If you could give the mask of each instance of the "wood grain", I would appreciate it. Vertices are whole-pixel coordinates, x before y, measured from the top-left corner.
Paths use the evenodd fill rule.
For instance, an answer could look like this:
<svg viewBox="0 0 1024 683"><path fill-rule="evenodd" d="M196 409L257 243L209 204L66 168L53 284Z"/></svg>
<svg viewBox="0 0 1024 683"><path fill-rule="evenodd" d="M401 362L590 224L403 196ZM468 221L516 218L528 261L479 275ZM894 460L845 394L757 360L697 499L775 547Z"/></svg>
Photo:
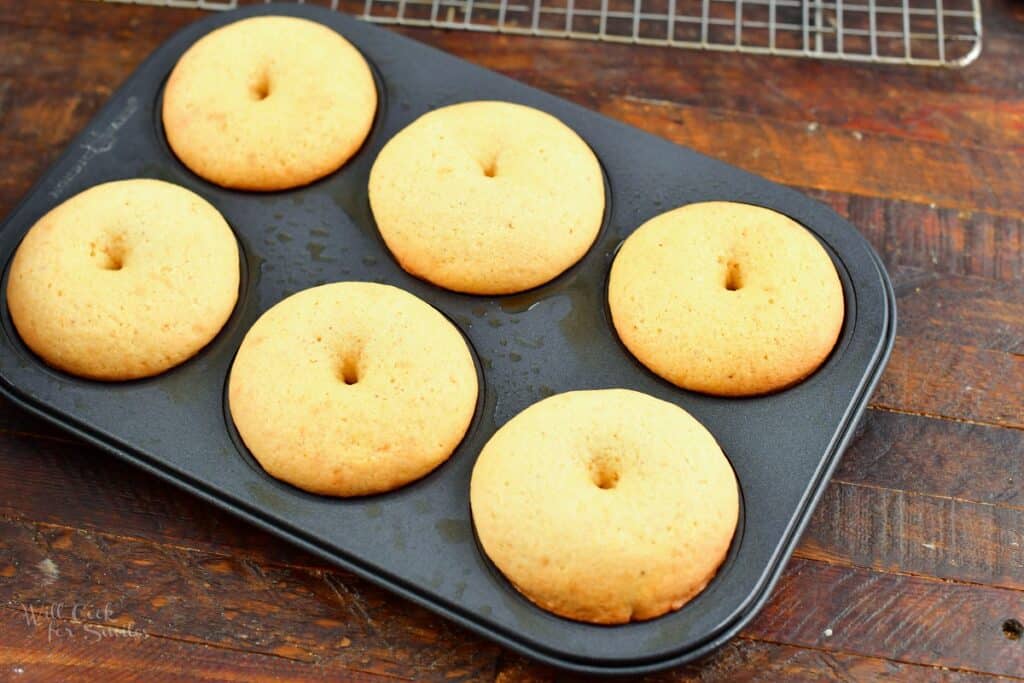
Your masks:
<svg viewBox="0 0 1024 683"><path fill-rule="evenodd" d="M940 275L917 269L903 268L894 272L899 318L898 335L891 359L872 402L876 406L931 415L956 418L1017 428L1024 428L1024 337L1024 289L1019 282L996 282L982 278Z"/></svg>
<svg viewBox="0 0 1024 683"><path fill-rule="evenodd" d="M869 410L862 433L853 442L841 461L833 481L877 486L984 503L1006 504L1024 508L1024 442L1024 431L875 410Z"/></svg>
<svg viewBox="0 0 1024 683"><path fill-rule="evenodd" d="M207 643L331 667L350 668L397 676L475 678L491 670L498 656L494 647L409 605L397 611L384 593L343 572L266 563L99 533L0 519L0 604L16 612L24 605L80 604L92 608L109 604L112 614L102 622L160 637ZM1024 651L1001 633L1002 621L1024 613L1024 592L961 584L795 559L782 580L771 604L746 631L748 638L910 664L957 667L982 673L1015 674L1024 664Z"/></svg>
<svg viewBox="0 0 1024 683"><path fill-rule="evenodd" d="M1024 614L1024 592L944 582L939 580L857 569L794 558L775 591L771 608L763 611L745 632L748 636L778 642L903 661L1014 676L1024 671L1024 650L1018 640L1007 639L1002 630L1003 621Z"/></svg>
<svg viewBox="0 0 1024 683"><path fill-rule="evenodd" d="M916 683L1008 683L1019 679L940 667L924 666L889 660L753 640L741 636L701 661L666 672L645 676L640 680L649 683L728 681L732 683L819 683L823 681L912 681ZM588 680L581 676L571 676L517 656L507 656L501 660L496 683L548 683Z"/></svg>
<svg viewBox="0 0 1024 683"><path fill-rule="evenodd" d="M469 680L491 674L498 650L444 620L401 601L347 573L261 562L106 534L0 519L0 604L18 611L23 606L84 605L91 611L109 605L113 615L103 623L164 637L313 663L340 671L350 669L400 677L445 677L452 680Z"/></svg>
<svg viewBox="0 0 1024 683"><path fill-rule="evenodd" d="M828 488L811 521L797 553L800 557L901 572L1024 590L1024 508L970 502L952 497L927 495L878 487L833 482Z"/></svg>
<svg viewBox="0 0 1024 683"><path fill-rule="evenodd" d="M893 277L899 280L901 271L979 276L1002 281L1024 280L1024 221L976 211L955 210L854 194L808 190L809 194L830 206L853 223L867 238L879 253Z"/></svg>
<svg viewBox="0 0 1024 683"><path fill-rule="evenodd" d="M1021 185L1014 180L1024 175L1024 154L1008 151L994 151L907 140L896 146L888 136L870 133L855 133L826 126L773 120L759 115L711 110L701 107L681 106L628 97L601 98L598 102L583 102L607 115L781 183L820 190L839 191L963 209L981 209L999 215L1022 217Z"/></svg>
<svg viewBox="0 0 1024 683"><path fill-rule="evenodd" d="M871 401L874 406L935 416L955 418L1020 429L1024 428L1024 356L961 345L898 336L887 368Z"/></svg>
<svg viewBox="0 0 1024 683"><path fill-rule="evenodd" d="M939 342L966 346L1020 356L1024 351L1024 286L1020 281L1002 282L983 278L950 276L913 268L897 268L892 273L899 314L899 335L922 342Z"/></svg>
<svg viewBox="0 0 1024 683"><path fill-rule="evenodd" d="M0 677L19 683L121 681L139 680L142 671L148 683L176 683L190 681L257 683L286 680L307 682L320 681L335 672L319 665L272 655L264 655L206 644L160 637L110 626L103 621L87 621L28 616L20 607L0 609ZM355 683L371 683L397 680L392 676L373 674L347 669L343 679Z"/></svg>

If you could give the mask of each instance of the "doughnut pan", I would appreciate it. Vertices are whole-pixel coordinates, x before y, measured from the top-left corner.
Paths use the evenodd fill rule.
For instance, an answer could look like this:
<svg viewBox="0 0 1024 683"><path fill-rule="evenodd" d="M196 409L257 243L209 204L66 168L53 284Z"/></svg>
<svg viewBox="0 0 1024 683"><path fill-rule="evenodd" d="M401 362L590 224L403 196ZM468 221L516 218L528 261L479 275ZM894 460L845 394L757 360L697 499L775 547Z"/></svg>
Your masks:
<svg viewBox="0 0 1024 683"><path fill-rule="evenodd" d="M893 345L896 312L892 286L876 254L856 230L827 207L793 191L395 34L319 7L291 4L252 6L202 19L171 38L136 71L6 220L0 232L0 252L5 264L3 288L14 249L34 222L57 203L94 184L129 177L157 177L193 190L215 204L232 226L243 250L240 301L225 328L197 357L155 378L111 385L78 379L46 367L23 345L12 327L4 296L0 310L0 391L17 403L101 448L379 585L529 657L590 675L644 673L691 661L719 647L751 619L766 601L862 415ZM608 387L630 387L678 404L702 421L718 439L736 472L741 490L740 524L727 560L703 594L675 613L644 623L608 627L578 623L547 614L520 596L481 553L470 520L468 485L475 457L496 428L527 406L557 391ZM226 376L243 335L262 312L291 292L336 280L368 280L396 284L435 305L462 330L474 351L481 377L481 399L468 435L449 461L423 479L393 493L343 501L308 494L268 477L245 450L232 427L225 400ZM715 398L681 390L656 377L634 361L615 336L604 301L607 276L616 248L634 228L656 214L686 203L727 199L769 207L795 218L819 237L837 264L847 302L845 324L833 354L811 378L779 394L747 399ZM487 298L447 292L405 274L386 250L374 226L365 189L373 159L387 139L429 109L471 99L502 99L546 110L570 125L590 144L604 167L609 205L599 238L582 261L551 283L519 295ZM381 98L375 126L362 150L341 170L303 189L256 195L219 188L192 175L172 154L161 131L159 107L163 84L180 55L205 32L246 16L275 13L306 17L334 28L357 46L374 68Z"/></svg>

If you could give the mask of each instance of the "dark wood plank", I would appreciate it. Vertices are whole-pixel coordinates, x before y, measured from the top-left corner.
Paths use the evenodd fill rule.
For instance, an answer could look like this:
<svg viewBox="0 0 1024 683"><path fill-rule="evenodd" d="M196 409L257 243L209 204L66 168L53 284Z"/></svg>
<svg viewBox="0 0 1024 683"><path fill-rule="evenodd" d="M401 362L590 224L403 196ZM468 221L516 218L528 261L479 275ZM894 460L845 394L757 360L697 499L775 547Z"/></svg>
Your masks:
<svg viewBox="0 0 1024 683"><path fill-rule="evenodd" d="M869 195L955 208L980 209L999 215L1022 217L1021 186L1014 179L1024 174L1024 156L1016 152L983 150L908 140L896 145L888 136L870 133L856 134L822 125L778 121L752 114L716 111L694 106L678 106L629 98L601 97L599 101L586 103L604 114L781 183L814 189Z"/></svg>
<svg viewBox="0 0 1024 683"><path fill-rule="evenodd" d="M869 410L862 433L851 445L841 462L832 480L956 498L962 500L1024 507L1024 431L875 410Z"/></svg>
<svg viewBox="0 0 1024 683"><path fill-rule="evenodd" d="M808 190L808 194L827 204L854 224L868 239L879 253L892 275L899 281L901 271L980 276L995 280L1012 281L1024 279L1024 221L985 213L950 209L852 194Z"/></svg>
<svg viewBox="0 0 1024 683"><path fill-rule="evenodd" d="M20 435L32 435L47 439L76 443L80 443L77 439L52 424L48 421L33 415L4 398L0 398L0 431Z"/></svg>
<svg viewBox="0 0 1024 683"><path fill-rule="evenodd" d="M828 488L809 525L797 553L801 557L885 570L904 572L1024 590L1024 508L981 504L950 497L932 496L880 487L833 482Z"/></svg>
<svg viewBox="0 0 1024 683"><path fill-rule="evenodd" d="M960 345L1021 356L1024 352L1024 285L1020 282L1000 282L985 278L950 276L917 268L898 268L892 272L898 307L900 336L922 343L938 342Z"/></svg>
<svg viewBox="0 0 1024 683"><path fill-rule="evenodd" d="M0 213L5 215L121 83L155 47L181 27L207 14L200 11L62 0L30 3L0 2L0 24L3 28L3 40L0 46L0 129L6 172L0 180Z"/></svg>
<svg viewBox="0 0 1024 683"><path fill-rule="evenodd" d="M498 648L468 634L461 629L343 572L273 564L99 533L0 519L0 604L18 610L22 605L43 606L59 603L111 608L110 624L160 636L315 663L338 672L353 670L411 678L475 680L492 676Z"/></svg>
<svg viewBox="0 0 1024 683"><path fill-rule="evenodd" d="M154 477L80 442L40 438L8 432L0 434L0 515L28 521L39 521L71 528L111 532L170 545L228 554L238 553L270 562L284 562L316 568L327 567L325 563L173 487Z"/></svg>
<svg viewBox="0 0 1024 683"><path fill-rule="evenodd" d="M159 637L111 625L102 619L90 621L50 618L45 615L26 613L26 607L0 608L0 678L21 683L48 683L55 681L93 683L97 681L137 681L143 676L150 683L173 683L191 681L258 683L284 680L309 682L318 681L338 672L315 664L273 655L264 655L206 644ZM344 680L359 683L395 681L394 677L344 669Z"/></svg>
<svg viewBox="0 0 1024 683"><path fill-rule="evenodd" d="M336 667L405 676L478 678L494 670L497 649L412 607L396 610L383 594L344 573L264 563L91 532L0 519L0 603L16 610L22 605L48 605L59 602L111 606L110 624L161 636L274 655ZM1003 634L1002 622L1024 613L1024 592L939 581L796 559L784 576L771 603L744 633L758 640L905 663L960 668L981 673L1016 675L1024 664L1024 649Z"/></svg>
<svg viewBox="0 0 1024 683"><path fill-rule="evenodd" d="M875 406L927 415L957 418L1020 429L1024 427L1024 356L935 341L924 341L898 336L889 364L871 402Z"/></svg>
<svg viewBox="0 0 1024 683"><path fill-rule="evenodd" d="M823 681L914 681L918 683L1008 683L1019 679L938 667L924 666L877 658L859 656L753 640L740 636L712 655L698 662L669 671L639 678L646 683L692 682L709 683L719 681L733 683L819 683ZM580 676L571 676L514 655L507 655L502 660L496 683L513 683L575 681L588 680Z"/></svg>
<svg viewBox="0 0 1024 683"><path fill-rule="evenodd" d="M1010 639L1003 633L1003 621L1024 615L1024 592L885 573L794 558L775 591L771 603L744 632L748 636L769 641L908 662L1020 677L1024 668L1024 648L1019 640Z"/></svg>
<svg viewBox="0 0 1024 683"><path fill-rule="evenodd" d="M918 269L898 269L893 273L898 297L899 323L895 350L871 404L885 408L1020 428L1024 428L1024 341L1024 289L1019 282L1000 283L981 278L939 275Z"/></svg>

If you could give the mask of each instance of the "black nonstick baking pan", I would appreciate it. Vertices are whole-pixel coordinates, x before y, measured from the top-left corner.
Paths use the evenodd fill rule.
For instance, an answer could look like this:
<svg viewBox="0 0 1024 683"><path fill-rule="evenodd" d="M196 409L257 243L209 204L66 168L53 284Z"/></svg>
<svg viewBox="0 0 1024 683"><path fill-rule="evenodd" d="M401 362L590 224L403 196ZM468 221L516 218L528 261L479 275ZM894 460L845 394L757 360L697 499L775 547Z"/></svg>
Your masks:
<svg viewBox="0 0 1024 683"><path fill-rule="evenodd" d="M111 384L82 380L48 368L25 347L15 332L3 297L0 343L0 390L12 400L84 439L361 576L532 658L589 674L629 674L656 670L698 658L726 642L763 606L866 407L893 344L896 309L891 285L875 253L855 229L825 206L788 189L409 40L326 9L302 5L258 5L205 18L171 38L136 71L0 228L0 254L7 264L25 232L54 205L97 183L132 177L160 178L194 190L219 209L234 229L243 252L240 302L223 331L197 357L156 378ZM742 499L740 522L730 555L706 590L680 611L648 622L608 627L573 622L542 611L520 596L486 559L475 542L467 492L474 459L496 428L529 405L555 392L625 386L677 403L702 421L718 439L737 473ZM245 332L263 311L295 291L339 279L392 283L428 301L452 319L469 341L480 365L482 400L467 436L450 460L424 479L389 494L345 500L308 495L264 474L232 429L225 398L227 371ZM769 207L792 217L816 234L834 259L846 296L846 318L837 346L825 364L806 381L774 395L743 399L709 397L675 388L637 364L617 339L604 303L607 274L616 248L631 231L651 217L674 207L704 200L731 200ZM401 128L432 108L476 98L520 102L552 113L573 128L590 144L603 165L608 185L608 213L597 241L580 263L546 286L510 297L479 297L448 292L409 276L392 259L375 230L366 190L370 167L382 145ZM163 84L180 55L204 33L240 18L263 14L295 15L327 24L355 44L375 69L381 106L365 147L342 170L305 188L266 195L224 190L193 175L172 155L161 129L159 106Z"/></svg>

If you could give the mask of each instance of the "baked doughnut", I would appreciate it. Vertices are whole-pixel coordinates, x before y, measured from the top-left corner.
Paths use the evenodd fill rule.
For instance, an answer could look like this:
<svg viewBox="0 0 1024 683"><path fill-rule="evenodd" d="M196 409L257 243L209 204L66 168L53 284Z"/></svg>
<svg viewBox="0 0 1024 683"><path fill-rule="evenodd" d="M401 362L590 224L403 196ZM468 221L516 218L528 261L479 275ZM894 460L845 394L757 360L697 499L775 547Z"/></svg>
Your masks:
<svg viewBox="0 0 1024 683"><path fill-rule="evenodd" d="M679 608L706 587L727 554L738 520L738 489L734 473L712 435L694 418L677 406L632 390L611 389L557 394L527 408L499 429L484 447L473 469L470 495L474 525L485 553L520 592L543 609L580 621L613 624L650 619Z"/></svg>
<svg viewBox="0 0 1024 683"><path fill-rule="evenodd" d="M332 29L309 20L280 16L263 16L238 21L205 35L183 54L170 76L164 92L162 115L167 140L177 157L194 172L212 182L229 188L269 191L305 185L338 169L359 149L371 128L377 105L377 91L370 69L359 51Z"/></svg>
<svg viewBox="0 0 1024 683"><path fill-rule="evenodd" d="M532 108L506 102L480 101L448 106L423 115L391 139L381 151L372 168L369 183L370 204L381 236L401 266L410 273L447 289L473 294L496 295L523 291L550 281L582 258L599 233L605 204L603 176L596 157L581 137L553 116Z"/></svg>
<svg viewBox="0 0 1024 683"><path fill-rule="evenodd" d="M219 332L236 304L239 288L239 255L235 236L219 212L204 199L184 188L158 180L138 179L100 184L69 199L42 217L28 232L16 251L10 270L6 296L13 324L26 344L49 365L70 373L97 380L127 380L159 374L193 356Z"/></svg>
<svg viewBox="0 0 1024 683"><path fill-rule="evenodd" d="M840 280L828 253L810 232L786 216L765 208L731 202L711 202L688 205L660 215L641 226L624 242L612 265L607 296L615 329L628 350L654 373L681 387L705 393L729 396L754 395L783 389L806 378L826 359L838 339L844 316L844 298Z"/></svg>
<svg viewBox="0 0 1024 683"><path fill-rule="evenodd" d="M262 315L245 336L230 372L228 405L238 433L255 458L270 475L310 492L338 496L354 496L378 493L398 488L429 473L450 456L463 438L475 411L478 388L476 368L462 334L437 310L411 294L388 285L359 282L342 282L311 288L288 297Z"/></svg>

